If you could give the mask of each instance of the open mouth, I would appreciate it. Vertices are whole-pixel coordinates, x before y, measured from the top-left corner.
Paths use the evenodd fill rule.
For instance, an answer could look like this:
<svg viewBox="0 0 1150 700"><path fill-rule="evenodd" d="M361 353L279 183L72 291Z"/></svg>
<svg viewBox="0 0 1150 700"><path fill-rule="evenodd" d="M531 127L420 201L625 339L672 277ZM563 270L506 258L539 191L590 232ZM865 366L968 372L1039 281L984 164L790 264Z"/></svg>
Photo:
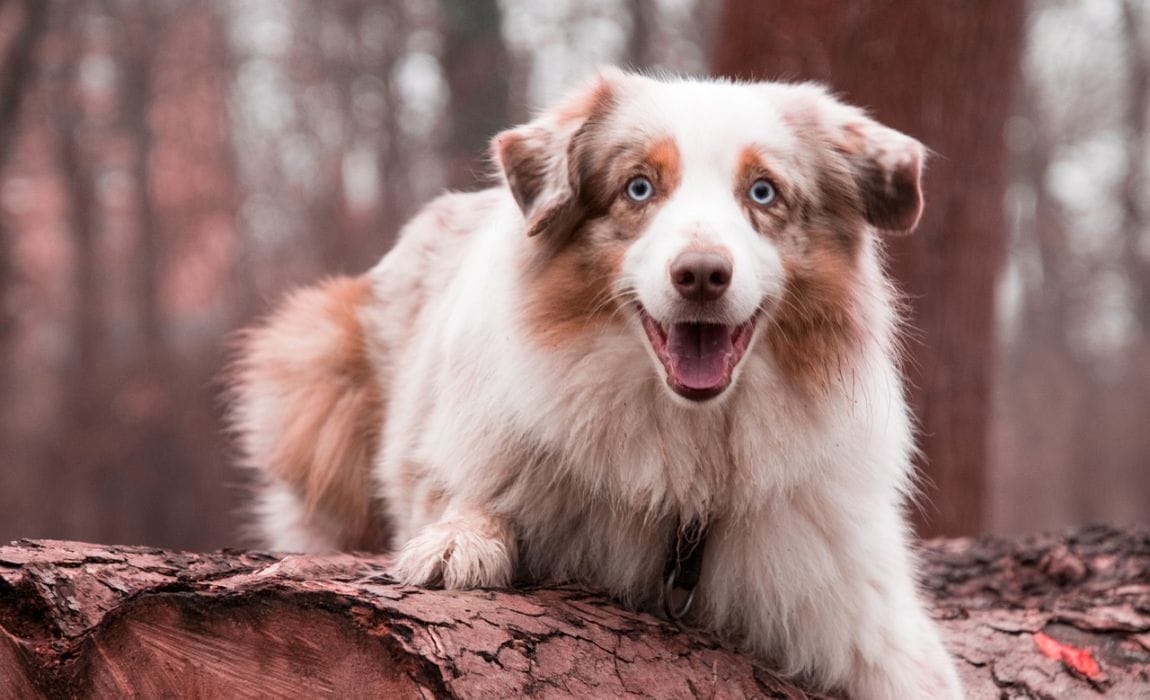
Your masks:
<svg viewBox="0 0 1150 700"><path fill-rule="evenodd" d="M654 319L640 305L639 310L641 321L656 355L666 370L668 384L673 391L686 398L697 401L707 400L721 394L730 383L735 369L745 353L752 335L757 316L739 325L690 322L680 322L664 326Z"/></svg>

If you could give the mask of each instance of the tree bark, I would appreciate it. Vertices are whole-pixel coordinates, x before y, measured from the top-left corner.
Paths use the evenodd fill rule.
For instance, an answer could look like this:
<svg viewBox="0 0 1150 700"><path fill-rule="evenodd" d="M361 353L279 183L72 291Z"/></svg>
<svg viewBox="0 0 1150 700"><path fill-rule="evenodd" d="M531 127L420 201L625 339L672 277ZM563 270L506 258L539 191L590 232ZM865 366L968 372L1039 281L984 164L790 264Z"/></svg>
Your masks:
<svg viewBox="0 0 1150 700"><path fill-rule="evenodd" d="M401 697L605 696L660 697L812 697L795 684L705 634L621 608L602 596L574 586L496 591L444 592L398 586L386 576L387 559L347 556L315 557L232 551L194 554L143 548L25 540L0 549L0 687L19 697L310 697L315 695ZM1092 527L1062 536L1044 536L1014 541L987 538L933 541L923 547L924 581L971 698L1070 697L1107 693L1119 698L1150 693L1150 534Z"/></svg>
<svg viewBox="0 0 1150 700"><path fill-rule="evenodd" d="M880 120L921 140L935 153L925 172L926 210L916 235L890 241L890 267L910 303L910 357L906 367L910 396L920 420L924 505L917 513L920 532L928 536L970 534L982 531L991 376L995 362L994 299L997 277L1005 255L1007 235L1003 196L1008 181L1002 130L1011 106L1023 36L1024 4L1018 0L913 2L816 0L803 3L754 0L728 0L724 3L713 59L714 72L727 76L824 81L849 101L867 107Z"/></svg>

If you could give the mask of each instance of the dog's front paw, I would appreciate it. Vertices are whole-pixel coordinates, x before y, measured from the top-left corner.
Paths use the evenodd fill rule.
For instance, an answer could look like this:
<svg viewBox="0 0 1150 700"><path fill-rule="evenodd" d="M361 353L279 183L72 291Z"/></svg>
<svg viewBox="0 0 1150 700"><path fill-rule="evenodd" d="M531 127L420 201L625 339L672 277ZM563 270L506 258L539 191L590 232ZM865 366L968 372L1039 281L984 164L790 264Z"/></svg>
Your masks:
<svg viewBox="0 0 1150 700"><path fill-rule="evenodd" d="M516 563L516 547L514 537L506 523L493 516L475 516L431 524L406 543L398 553L392 572L393 576L402 583L423 586L442 585L446 589L503 588L510 586Z"/></svg>
<svg viewBox="0 0 1150 700"><path fill-rule="evenodd" d="M888 650L881 662L862 666L856 669L849 691L850 697L862 700L896 698L937 698L941 700L961 700L963 692L954 662L943 646L933 626L925 630L915 648L898 650L892 649Z"/></svg>

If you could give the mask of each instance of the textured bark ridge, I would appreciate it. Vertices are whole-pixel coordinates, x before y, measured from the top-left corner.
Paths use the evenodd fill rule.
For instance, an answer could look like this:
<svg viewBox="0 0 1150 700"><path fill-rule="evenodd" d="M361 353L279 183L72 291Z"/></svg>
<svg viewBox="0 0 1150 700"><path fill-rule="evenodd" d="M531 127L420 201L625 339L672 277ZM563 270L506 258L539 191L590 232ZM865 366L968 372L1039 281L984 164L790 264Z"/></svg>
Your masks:
<svg viewBox="0 0 1150 700"><path fill-rule="evenodd" d="M705 635L618 606L601 596L576 587L454 593L401 587L388 580L385 559L346 556L308 557L232 551L204 554L50 541L22 541L0 549L0 697L282 697L341 696L486 698L513 695L603 697L808 697L801 688ZM1015 541L985 538L934 541L924 547L927 586L971 697L1150 697L1150 534L1091 527L1062 537L1048 536Z"/></svg>

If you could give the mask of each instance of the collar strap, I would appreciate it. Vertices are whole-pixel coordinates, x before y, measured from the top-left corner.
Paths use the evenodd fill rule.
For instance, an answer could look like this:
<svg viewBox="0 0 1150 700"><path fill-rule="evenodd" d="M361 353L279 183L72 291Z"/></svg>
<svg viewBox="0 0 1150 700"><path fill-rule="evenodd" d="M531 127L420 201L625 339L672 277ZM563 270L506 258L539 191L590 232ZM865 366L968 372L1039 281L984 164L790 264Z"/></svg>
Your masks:
<svg viewBox="0 0 1150 700"><path fill-rule="evenodd" d="M681 524L677 528L663 572L663 608L668 617L676 621L682 619L688 612L694 600L695 589L701 576L701 569L706 540L707 528L700 523L698 519L692 519L684 528Z"/></svg>

